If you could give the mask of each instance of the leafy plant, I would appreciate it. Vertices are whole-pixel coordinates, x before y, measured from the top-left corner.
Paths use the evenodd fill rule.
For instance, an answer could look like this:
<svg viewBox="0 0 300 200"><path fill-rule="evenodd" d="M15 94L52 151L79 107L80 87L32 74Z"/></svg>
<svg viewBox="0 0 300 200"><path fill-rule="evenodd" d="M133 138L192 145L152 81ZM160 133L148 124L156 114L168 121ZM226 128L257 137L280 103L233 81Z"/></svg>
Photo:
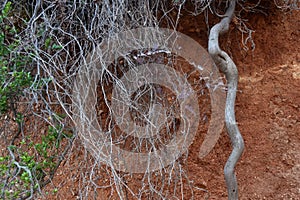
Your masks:
<svg viewBox="0 0 300 200"><path fill-rule="evenodd" d="M33 194L33 191L35 191L47 184L53 176L55 171L61 162L62 160L59 150L60 151L63 140L67 140L72 138L72 134L63 133L63 127L59 125L55 127L49 126L46 134L41 137L41 141L37 143L33 143L30 137L22 140L16 145L12 145L7 148L10 153L10 156L4 156L0 157L0 176L3 177L3 182L0 186L0 198L8 199L25 198ZM57 188L53 190L57 193Z"/></svg>
<svg viewBox="0 0 300 200"><path fill-rule="evenodd" d="M37 92L46 85L48 85L53 79L46 77L35 77L31 72L36 65L36 61L34 60L33 45L24 38L24 31L28 25L29 18L22 16L20 18L16 17L16 13L22 15L18 6L14 1L7 1L0 13L0 111L0 115L9 113L13 113L13 117L8 118L18 125L19 130L5 133L5 137L12 134L10 145L6 146L7 151L0 154L0 199L19 199L32 198L35 191L40 191L44 186L50 182L54 175L56 170L62 161L72 138L72 134L65 133L64 128L60 123L53 125L49 125L46 134L23 132L24 121L28 117L25 113L18 109L16 102L26 91ZM63 48L62 46L53 41L53 38L47 37L45 43L42 48L46 51L48 50L55 53ZM53 117L58 120L62 120L64 117L54 113ZM59 189L55 188L52 193L56 193ZM40 38L43 34L43 30L39 28L41 32Z"/></svg>
<svg viewBox="0 0 300 200"><path fill-rule="evenodd" d="M14 102L18 95L21 95L24 89L32 84L33 78L30 72L26 70L26 66L30 64L31 59L27 54L23 54L20 49L22 49L20 42L21 38L19 37L17 29L9 18L12 11L12 7L11 2L7 2L2 10L0 14L0 86L1 84L0 93L0 114L2 114L9 110L9 104Z"/></svg>

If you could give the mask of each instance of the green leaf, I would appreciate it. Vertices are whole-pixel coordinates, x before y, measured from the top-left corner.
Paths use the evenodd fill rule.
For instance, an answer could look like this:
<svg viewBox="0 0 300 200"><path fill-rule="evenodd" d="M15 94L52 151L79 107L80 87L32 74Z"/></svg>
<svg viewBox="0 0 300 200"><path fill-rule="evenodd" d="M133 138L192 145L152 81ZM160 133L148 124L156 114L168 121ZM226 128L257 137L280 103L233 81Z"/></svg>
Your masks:
<svg viewBox="0 0 300 200"><path fill-rule="evenodd" d="M57 44L53 44L52 47L52 49L57 50L64 48L62 46Z"/></svg>
<svg viewBox="0 0 300 200"><path fill-rule="evenodd" d="M9 12L11 9L11 5L12 3L11 2L7 2L6 5L5 4L3 11L2 9L2 14L5 19L7 17Z"/></svg>
<svg viewBox="0 0 300 200"><path fill-rule="evenodd" d="M50 45L51 39L50 37L46 39L45 42L45 49L48 49ZM52 46L52 48L53 48L53 47Z"/></svg>

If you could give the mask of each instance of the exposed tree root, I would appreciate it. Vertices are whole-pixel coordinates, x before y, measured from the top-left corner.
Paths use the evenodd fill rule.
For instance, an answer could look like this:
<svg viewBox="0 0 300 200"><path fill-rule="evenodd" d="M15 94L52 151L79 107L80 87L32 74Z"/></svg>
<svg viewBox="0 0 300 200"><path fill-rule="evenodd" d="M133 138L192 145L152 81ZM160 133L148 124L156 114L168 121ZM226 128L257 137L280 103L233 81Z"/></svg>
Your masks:
<svg viewBox="0 0 300 200"><path fill-rule="evenodd" d="M233 150L225 166L224 171L225 177L228 193L228 199L233 200L238 200L238 190L237 181L234 170L235 166L241 155L243 151L244 147L244 142L236 123L234 105L235 107L236 89L237 91L238 73L237 68L235 64L228 54L220 49L218 39L220 34L227 32L235 10L236 0L231 0L233 1L229 1L229 5L223 19L217 24L213 26L210 32L208 50L213 59L222 73L224 73L226 77L228 87L228 91L227 95L225 113L225 118L227 130L230 137L233 148Z"/></svg>

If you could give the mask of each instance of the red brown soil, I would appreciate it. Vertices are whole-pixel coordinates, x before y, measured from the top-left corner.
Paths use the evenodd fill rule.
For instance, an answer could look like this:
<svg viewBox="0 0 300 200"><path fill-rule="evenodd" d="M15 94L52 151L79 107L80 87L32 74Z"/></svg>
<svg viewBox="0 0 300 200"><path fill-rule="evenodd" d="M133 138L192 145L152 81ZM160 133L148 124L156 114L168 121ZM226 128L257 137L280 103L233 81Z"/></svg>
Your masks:
<svg viewBox="0 0 300 200"><path fill-rule="evenodd" d="M230 31L222 41L222 46L232 56L238 67L240 77L236 105L236 118L241 132L245 141L245 150L236 168L239 187L239 193L240 199L300 199L300 12L284 13L273 8L268 16L257 13L248 16L248 23L254 31L253 38L256 45L254 51L242 49L241 35L236 24L232 26ZM195 140L190 150L188 162L189 178L198 186L206 189L210 194L208 199L227 199L227 193L223 173L223 168L231 150L230 140L224 130L216 146L208 156L201 161L198 157L198 149L201 145L200 141ZM45 199L75 199L82 195L78 192L79 186L78 176L88 171L79 166L85 166L80 159L86 156L80 148L75 147L67 162L59 168L52 185L45 189L51 191L52 186L59 189L55 195L46 195ZM195 30L197 20L193 18L183 18L181 24L183 32L206 46L205 38L199 39L199 31ZM204 199L202 190L199 194L195 193L195 199ZM98 196L98 200L107 198ZM203 33L207 31L202 29Z"/></svg>

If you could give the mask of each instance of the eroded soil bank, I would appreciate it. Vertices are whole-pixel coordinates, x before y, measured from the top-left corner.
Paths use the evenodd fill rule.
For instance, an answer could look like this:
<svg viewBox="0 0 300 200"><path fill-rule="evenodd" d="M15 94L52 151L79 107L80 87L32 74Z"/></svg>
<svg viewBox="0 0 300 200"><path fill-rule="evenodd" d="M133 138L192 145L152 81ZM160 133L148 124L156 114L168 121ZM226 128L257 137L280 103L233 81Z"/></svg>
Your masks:
<svg viewBox="0 0 300 200"><path fill-rule="evenodd" d="M240 199L299 199L300 195L300 93L300 15L299 11L283 14L280 10L273 9L267 16L257 13L248 16L248 23L255 32L252 36L255 43L255 49L246 51L243 50L238 24L233 24L231 30L222 40L222 46L232 56L238 67L240 75L236 106L236 118L241 132L245 141L245 150L242 158L236 168L239 186ZM223 168L231 149L229 138L224 130L218 143L214 149L203 161L196 156L200 145L195 140L189 155L189 178L197 182L198 186L205 188L209 193L209 199L228 199L223 174ZM78 185L77 174L84 169L79 169L80 163L79 159L85 157L79 148L73 150L68 162L61 166L52 184L59 188L58 193L48 196L48 199L76 199L80 194ZM197 30L197 19L192 17L183 17L179 29L205 46L205 37L198 37L207 30ZM199 190L199 194L195 193L196 199L204 199L204 192Z"/></svg>

